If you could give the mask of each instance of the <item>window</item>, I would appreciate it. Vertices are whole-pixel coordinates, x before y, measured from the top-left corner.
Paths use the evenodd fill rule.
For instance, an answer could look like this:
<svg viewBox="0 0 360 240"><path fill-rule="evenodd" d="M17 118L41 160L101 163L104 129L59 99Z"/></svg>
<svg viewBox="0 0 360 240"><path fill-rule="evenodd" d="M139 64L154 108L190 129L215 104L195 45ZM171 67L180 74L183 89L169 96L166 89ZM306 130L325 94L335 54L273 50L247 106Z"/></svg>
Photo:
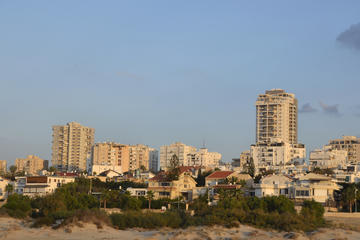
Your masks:
<svg viewBox="0 0 360 240"><path fill-rule="evenodd" d="M170 193L168 192L159 192L159 196L164 196L169 197L170 195Z"/></svg>
<svg viewBox="0 0 360 240"><path fill-rule="evenodd" d="M170 183L168 182L161 182L160 185L163 186L170 186Z"/></svg>

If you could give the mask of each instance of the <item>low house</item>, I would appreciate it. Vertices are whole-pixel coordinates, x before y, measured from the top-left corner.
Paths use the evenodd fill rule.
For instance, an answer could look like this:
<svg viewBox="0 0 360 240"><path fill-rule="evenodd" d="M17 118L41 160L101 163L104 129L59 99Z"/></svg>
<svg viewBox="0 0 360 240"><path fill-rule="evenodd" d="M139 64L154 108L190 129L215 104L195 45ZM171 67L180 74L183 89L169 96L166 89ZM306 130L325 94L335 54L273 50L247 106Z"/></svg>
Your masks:
<svg viewBox="0 0 360 240"><path fill-rule="evenodd" d="M310 173L304 176L300 176L292 186L290 193L290 197L296 200L300 200L300 201L308 199L309 200L313 199L318 202L323 203L334 200L334 190L340 190L340 186L330 177L323 175Z"/></svg>
<svg viewBox="0 0 360 240"><path fill-rule="evenodd" d="M254 195L258 197L271 196L276 196L283 195L298 202L302 202L304 200L309 200L313 199L318 202L325 204L326 202L334 200L334 190L340 190L340 186L331 178L320 174L309 173L309 174L302 176L294 177L293 179L283 175L270 175L262 178L259 184L253 184Z"/></svg>
<svg viewBox="0 0 360 240"><path fill-rule="evenodd" d="M23 194L24 188L26 184L26 177L15 177L15 181L11 182L11 183L14 187L14 193L21 194Z"/></svg>
<svg viewBox="0 0 360 240"><path fill-rule="evenodd" d="M9 183L9 181L0 177L0 201L7 199L7 196L6 187Z"/></svg>
<svg viewBox="0 0 360 240"><path fill-rule="evenodd" d="M281 196L279 195L289 196L289 189L291 185L292 181L289 177L282 175L269 175L264 177L263 177L258 184L253 184L254 194L256 197L273 196Z"/></svg>
<svg viewBox="0 0 360 240"><path fill-rule="evenodd" d="M89 179L94 178L96 178L103 182L105 182L113 180L116 178L124 176L122 174L113 170L107 170L103 172L102 172L96 176L88 176Z"/></svg>
<svg viewBox="0 0 360 240"><path fill-rule="evenodd" d="M192 200L193 196L192 195L193 188L197 187L196 186L196 182L193 178L189 172L180 170L178 180L169 180L168 173L164 172L160 172L154 177L149 180L148 191L153 191L155 199L166 198L175 199L182 196L186 200Z"/></svg>
<svg viewBox="0 0 360 240"><path fill-rule="evenodd" d="M237 184L243 181L246 185L250 187L252 185L253 181L250 175L248 174L244 174L232 171L216 171L208 175L205 179L205 186L210 187L215 186L221 184L229 184L229 183L233 184Z"/></svg>
<svg viewBox="0 0 360 240"><path fill-rule="evenodd" d="M224 184L226 181L226 179L230 179L231 177L235 172L231 171L216 171L212 173L205 178L205 186L210 187L221 184Z"/></svg>
<svg viewBox="0 0 360 240"><path fill-rule="evenodd" d="M70 177L50 176L32 176L30 177L26 177L26 183L23 189L23 195L30 196L30 197L41 196L55 192L56 188L68 183L76 181L74 177Z"/></svg>

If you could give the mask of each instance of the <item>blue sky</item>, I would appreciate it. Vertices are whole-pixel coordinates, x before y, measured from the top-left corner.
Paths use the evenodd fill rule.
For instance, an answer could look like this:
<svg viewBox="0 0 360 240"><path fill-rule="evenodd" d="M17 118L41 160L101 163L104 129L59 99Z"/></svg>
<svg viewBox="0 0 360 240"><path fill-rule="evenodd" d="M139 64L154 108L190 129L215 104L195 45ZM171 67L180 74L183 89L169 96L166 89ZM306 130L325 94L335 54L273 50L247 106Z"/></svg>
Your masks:
<svg viewBox="0 0 360 240"><path fill-rule="evenodd" d="M282 88L289 92L295 93L299 101L299 109L307 103L307 113L299 113L299 141L304 142L309 150L325 145L329 139L347 135L360 136L360 105L359 98L360 80L360 49L349 41L337 41L338 36L360 21L359 1L183 1L0 1L0 159L8 160L10 164L18 157L34 154L46 159L51 159L51 126L76 121L96 129L96 141L110 140L126 144L142 143L157 147L177 141L200 147L204 139L209 150L221 152L225 161L237 156L255 142L255 102L257 95L270 88ZM360 40L360 31L355 33L354 41Z"/></svg>

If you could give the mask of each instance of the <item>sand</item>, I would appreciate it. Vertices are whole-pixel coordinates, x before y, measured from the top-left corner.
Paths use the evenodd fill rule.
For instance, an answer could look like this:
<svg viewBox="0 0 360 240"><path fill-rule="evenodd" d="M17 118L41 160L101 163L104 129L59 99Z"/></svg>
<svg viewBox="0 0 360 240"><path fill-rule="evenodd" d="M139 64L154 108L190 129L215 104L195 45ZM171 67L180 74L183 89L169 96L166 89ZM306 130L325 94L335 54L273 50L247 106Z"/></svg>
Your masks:
<svg viewBox="0 0 360 240"><path fill-rule="evenodd" d="M116 240L139 239L156 240L154 239L164 240L169 239L174 240L187 239L191 240L200 239L218 240L255 239L296 239L300 240L305 239L309 239L313 240L320 239L346 239L351 240L360 239L360 232L341 229L321 229L311 234L297 233L291 232L291 233L261 230L249 226L241 225L240 227L228 229L223 227L192 227L185 229L163 229L152 231L145 231L140 229L124 230L119 230L106 226L99 230L94 224L86 223L82 223L81 226L72 226L55 230L48 227L38 228L30 228L29 224L17 219L2 217L0 220L0 239L13 240L23 239L30 240L61 240L65 239L74 240Z"/></svg>

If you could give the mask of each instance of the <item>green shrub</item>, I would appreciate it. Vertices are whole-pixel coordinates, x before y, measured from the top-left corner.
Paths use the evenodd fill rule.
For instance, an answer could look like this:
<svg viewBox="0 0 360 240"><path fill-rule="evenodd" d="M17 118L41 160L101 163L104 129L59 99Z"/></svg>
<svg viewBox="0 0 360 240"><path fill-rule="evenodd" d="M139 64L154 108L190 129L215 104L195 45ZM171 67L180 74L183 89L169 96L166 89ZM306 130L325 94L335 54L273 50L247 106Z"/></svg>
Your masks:
<svg viewBox="0 0 360 240"><path fill-rule="evenodd" d="M23 195L19 195L15 193L9 196L6 203L3 207L6 211L9 216L17 218L23 218L28 217L31 211L31 202L29 198L29 197Z"/></svg>

